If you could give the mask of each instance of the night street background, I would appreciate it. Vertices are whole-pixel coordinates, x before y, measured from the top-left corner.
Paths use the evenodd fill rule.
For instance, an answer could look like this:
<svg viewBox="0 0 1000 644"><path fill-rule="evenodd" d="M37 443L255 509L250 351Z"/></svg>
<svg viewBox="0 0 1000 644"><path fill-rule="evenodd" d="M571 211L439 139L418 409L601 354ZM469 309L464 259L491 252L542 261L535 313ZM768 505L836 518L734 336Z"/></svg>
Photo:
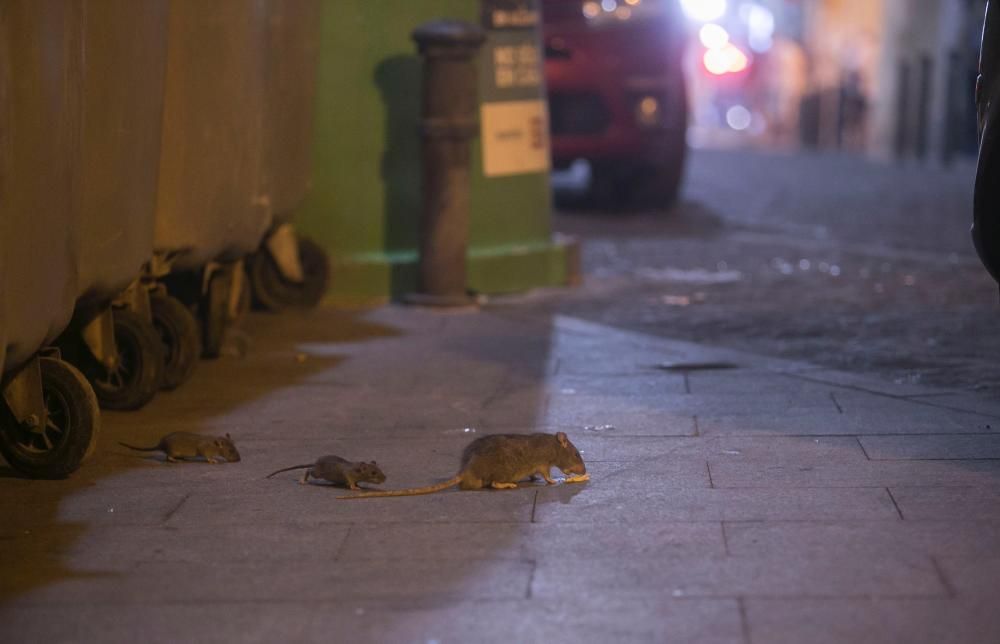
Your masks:
<svg viewBox="0 0 1000 644"><path fill-rule="evenodd" d="M686 339L879 375L897 382L974 389L1000 394L1000 335L996 334L997 290L976 256L969 235L975 169L971 161L958 162L949 168L883 163L845 154L771 153L741 150L693 150L681 203L670 212L604 212L591 210L566 191L555 229L584 239L585 288L563 292L534 303L596 321L653 334Z"/></svg>

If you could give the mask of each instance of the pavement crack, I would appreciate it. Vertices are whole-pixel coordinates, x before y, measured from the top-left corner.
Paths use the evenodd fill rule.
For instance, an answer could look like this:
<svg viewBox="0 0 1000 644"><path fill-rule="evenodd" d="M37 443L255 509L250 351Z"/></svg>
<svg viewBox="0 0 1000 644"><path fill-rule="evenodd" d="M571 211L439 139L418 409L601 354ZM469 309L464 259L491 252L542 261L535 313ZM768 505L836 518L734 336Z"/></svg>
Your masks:
<svg viewBox="0 0 1000 644"><path fill-rule="evenodd" d="M531 512L530 523L536 523L536 513L537 503L539 492L540 491L536 490L533 497L533 502Z"/></svg>
<svg viewBox="0 0 1000 644"><path fill-rule="evenodd" d="M685 371L682 375L684 384L685 394L691 394L691 390L689 374Z"/></svg>
<svg viewBox="0 0 1000 644"><path fill-rule="evenodd" d="M844 410L837 399L834 392L830 391L829 394L830 397L839 414L843 414Z"/></svg>
<svg viewBox="0 0 1000 644"><path fill-rule="evenodd" d="M708 476L709 483L711 489L715 489L714 481L712 475L710 464L707 460L706 462L706 468Z"/></svg>
<svg viewBox="0 0 1000 644"><path fill-rule="evenodd" d="M752 640L745 598L741 596L737 598L740 618L742 637L745 644L752 644Z"/></svg>
<svg viewBox="0 0 1000 644"><path fill-rule="evenodd" d="M721 521L720 524L725 557L731 556L730 548L729 545L727 529L725 521Z"/></svg>
<svg viewBox="0 0 1000 644"><path fill-rule="evenodd" d="M930 558L931 563L940 582L945 590L946 594L949 598L954 598L957 594L955 589L936 557L932 556Z"/></svg>
<svg viewBox="0 0 1000 644"><path fill-rule="evenodd" d="M866 459L870 461L872 460L865 447L862 441L860 436L854 436L862 452Z"/></svg>
<svg viewBox="0 0 1000 644"><path fill-rule="evenodd" d="M525 594L525 598L529 600L533 598L533 587L535 576L537 569L537 561L533 560L528 560L529 565L530 564L531 568L527 585Z"/></svg>
<svg viewBox="0 0 1000 644"><path fill-rule="evenodd" d="M697 437L701 436L699 423L697 414L691 418L693 418L694 432L693 436Z"/></svg>
<svg viewBox="0 0 1000 644"><path fill-rule="evenodd" d="M164 523L168 522L179 510L190 497L192 493L188 492L169 510L165 514L162 520L163 524Z"/></svg>
<svg viewBox="0 0 1000 644"><path fill-rule="evenodd" d="M885 489L889 496L896 510L900 520L906 520L897 501L894 496L889 487L886 487Z"/></svg>
<svg viewBox="0 0 1000 644"><path fill-rule="evenodd" d="M340 561L342 554L346 547L351 536L351 533L353 529L353 525L348 525L347 529L342 540L337 549L334 555L334 561Z"/></svg>

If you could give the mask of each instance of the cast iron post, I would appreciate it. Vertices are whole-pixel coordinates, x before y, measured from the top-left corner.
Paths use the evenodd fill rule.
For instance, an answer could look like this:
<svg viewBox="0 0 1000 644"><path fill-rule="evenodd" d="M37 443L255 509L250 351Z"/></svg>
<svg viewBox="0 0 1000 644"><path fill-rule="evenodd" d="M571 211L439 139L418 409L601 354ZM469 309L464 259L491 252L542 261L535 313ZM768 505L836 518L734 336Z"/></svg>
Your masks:
<svg viewBox="0 0 1000 644"><path fill-rule="evenodd" d="M423 168L418 277L418 293L407 297L410 303L437 306L459 306L473 303L466 290L466 259L469 231L470 173L470 142L478 130L477 76L474 56L486 37L477 25L457 20L436 20L420 25L412 35L424 60L422 90L422 160Z"/></svg>

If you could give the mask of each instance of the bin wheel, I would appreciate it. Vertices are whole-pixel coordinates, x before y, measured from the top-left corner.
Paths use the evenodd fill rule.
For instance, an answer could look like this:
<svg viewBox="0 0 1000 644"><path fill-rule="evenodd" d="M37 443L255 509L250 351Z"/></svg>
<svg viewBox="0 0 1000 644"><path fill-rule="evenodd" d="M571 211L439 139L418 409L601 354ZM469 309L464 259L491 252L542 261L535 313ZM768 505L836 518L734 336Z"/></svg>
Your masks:
<svg viewBox="0 0 1000 644"><path fill-rule="evenodd" d="M159 389L162 381L164 362L162 341L154 326L132 311L123 309L114 311L114 331L118 362L116 368L110 369L93 360L87 373L102 408L117 410L135 410L148 403Z"/></svg>
<svg viewBox="0 0 1000 644"><path fill-rule="evenodd" d="M43 393L48 419L45 428L31 429L20 426L5 405L0 403L3 426L0 430L0 451L10 466L20 473L33 478L48 479L66 478L94 451L100 420L98 403L93 390L82 373L67 362L53 358L43 358L39 360Z"/></svg>
<svg viewBox="0 0 1000 644"><path fill-rule="evenodd" d="M226 271L220 270L215 272L209 280L206 293L204 297L204 306L199 306L202 328L202 356L211 359L218 358L221 353L226 329L229 323L228 302L231 278Z"/></svg>
<svg viewBox="0 0 1000 644"><path fill-rule="evenodd" d="M299 284L286 280L279 270L277 264L266 250L262 249L250 257L247 263L247 270L250 280L254 302L257 308L276 312L289 308L311 308L317 306L327 289L330 270L326 254L322 247L310 239L299 236L298 241L299 255L303 270L304 281Z"/></svg>
<svg viewBox="0 0 1000 644"><path fill-rule="evenodd" d="M188 379L194 370L201 352L200 333L196 319L188 308L177 299L168 295L154 294L150 300L153 321L153 325L159 335L163 347L164 361L161 388L165 390L173 390Z"/></svg>

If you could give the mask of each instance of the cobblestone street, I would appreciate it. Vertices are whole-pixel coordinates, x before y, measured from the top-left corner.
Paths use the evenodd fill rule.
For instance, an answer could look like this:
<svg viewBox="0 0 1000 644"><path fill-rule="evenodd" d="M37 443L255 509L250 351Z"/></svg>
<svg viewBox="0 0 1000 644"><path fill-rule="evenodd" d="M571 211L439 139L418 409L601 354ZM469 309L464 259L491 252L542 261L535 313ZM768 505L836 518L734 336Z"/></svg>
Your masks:
<svg viewBox="0 0 1000 644"><path fill-rule="evenodd" d="M674 338L683 338L869 373L903 383L922 383L981 390L1000 396L1000 336L994 328L999 305L996 288L975 255L969 235L974 168L966 162L945 170L910 166L898 167L846 156L787 155L734 151L695 151L682 203L671 213L598 213L568 208L557 221L557 229L584 237L587 287L538 305L609 324Z"/></svg>

